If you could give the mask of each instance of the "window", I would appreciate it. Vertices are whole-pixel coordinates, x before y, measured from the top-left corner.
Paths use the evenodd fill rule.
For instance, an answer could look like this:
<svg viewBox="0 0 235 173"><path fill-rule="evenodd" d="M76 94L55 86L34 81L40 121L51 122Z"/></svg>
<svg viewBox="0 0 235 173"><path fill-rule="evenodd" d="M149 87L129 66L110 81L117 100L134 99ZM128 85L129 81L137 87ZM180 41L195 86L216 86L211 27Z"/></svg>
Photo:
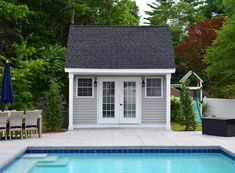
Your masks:
<svg viewBox="0 0 235 173"><path fill-rule="evenodd" d="M93 79L91 78L78 78L77 81L77 96L80 97L93 97Z"/></svg>
<svg viewBox="0 0 235 173"><path fill-rule="evenodd" d="M147 78L146 81L146 97L162 97L162 78Z"/></svg>

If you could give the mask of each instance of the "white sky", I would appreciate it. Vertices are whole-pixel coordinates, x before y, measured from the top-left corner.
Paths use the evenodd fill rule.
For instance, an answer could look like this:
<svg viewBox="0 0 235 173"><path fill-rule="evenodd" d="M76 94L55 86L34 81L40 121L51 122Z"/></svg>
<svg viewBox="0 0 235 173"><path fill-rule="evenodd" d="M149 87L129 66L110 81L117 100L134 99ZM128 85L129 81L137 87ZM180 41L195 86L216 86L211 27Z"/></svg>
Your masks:
<svg viewBox="0 0 235 173"><path fill-rule="evenodd" d="M141 18L140 19L140 25L144 25L144 21L145 22L147 21L143 19L146 17L148 16L143 12L145 11L149 11L150 9L147 5L147 4L152 2L155 0L136 0L136 2L139 7L139 14Z"/></svg>

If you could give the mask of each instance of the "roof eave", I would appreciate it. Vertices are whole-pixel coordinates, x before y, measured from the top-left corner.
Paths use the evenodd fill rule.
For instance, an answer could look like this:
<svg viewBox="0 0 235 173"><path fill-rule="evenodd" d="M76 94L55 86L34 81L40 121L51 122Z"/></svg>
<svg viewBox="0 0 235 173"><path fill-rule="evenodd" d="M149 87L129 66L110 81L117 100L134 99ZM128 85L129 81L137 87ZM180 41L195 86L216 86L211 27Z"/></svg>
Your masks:
<svg viewBox="0 0 235 173"><path fill-rule="evenodd" d="M91 74L100 75L145 75L162 74L170 74L175 73L176 68L162 69L97 69L79 68L65 68L65 72L70 73L84 75L93 75Z"/></svg>

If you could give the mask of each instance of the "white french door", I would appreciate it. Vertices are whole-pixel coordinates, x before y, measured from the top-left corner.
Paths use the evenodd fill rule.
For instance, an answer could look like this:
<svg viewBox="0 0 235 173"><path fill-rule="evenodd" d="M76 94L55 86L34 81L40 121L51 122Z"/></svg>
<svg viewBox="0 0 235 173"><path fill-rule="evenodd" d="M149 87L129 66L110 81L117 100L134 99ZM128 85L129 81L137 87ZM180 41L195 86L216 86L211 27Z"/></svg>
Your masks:
<svg viewBox="0 0 235 173"><path fill-rule="evenodd" d="M98 81L98 110L99 122L102 123L118 123L119 121L118 117L119 103L119 98L118 100L119 95L118 90L119 80L114 78L99 78Z"/></svg>
<svg viewBox="0 0 235 173"><path fill-rule="evenodd" d="M112 78L108 78L104 77L98 79L98 115L99 123L114 123L118 124L127 123L139 123L140 121L140 85L140 78L136 77L128 78L118 78L116 77Z"/></svg>
<svg viewBox="0 0 235 173"><path fill-rule="evenodd" d="M120 79L120 98L120 104L121 104L119 112L120 112L119 119L120 117L120 123L138 123L139 121L139 117L140 99L140 82L139 78L124 78Z"/></svg>

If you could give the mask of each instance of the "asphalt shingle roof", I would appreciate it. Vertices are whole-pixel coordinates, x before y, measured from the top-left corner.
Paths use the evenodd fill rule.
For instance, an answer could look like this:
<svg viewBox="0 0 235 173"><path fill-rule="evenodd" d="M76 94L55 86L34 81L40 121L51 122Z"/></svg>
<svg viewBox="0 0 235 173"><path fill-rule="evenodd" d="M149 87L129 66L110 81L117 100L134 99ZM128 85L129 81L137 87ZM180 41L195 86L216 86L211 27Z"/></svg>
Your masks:
<svg viewBox="0 0 235 173"><path fill-rule="evenodd" d="M70 28L67 49L67 53L65 65L65 68L85 68L108 69L164 69L175 68L175 65L173 49L171 38L170 30L168 26L74 26L73 24Z"/></svg>

